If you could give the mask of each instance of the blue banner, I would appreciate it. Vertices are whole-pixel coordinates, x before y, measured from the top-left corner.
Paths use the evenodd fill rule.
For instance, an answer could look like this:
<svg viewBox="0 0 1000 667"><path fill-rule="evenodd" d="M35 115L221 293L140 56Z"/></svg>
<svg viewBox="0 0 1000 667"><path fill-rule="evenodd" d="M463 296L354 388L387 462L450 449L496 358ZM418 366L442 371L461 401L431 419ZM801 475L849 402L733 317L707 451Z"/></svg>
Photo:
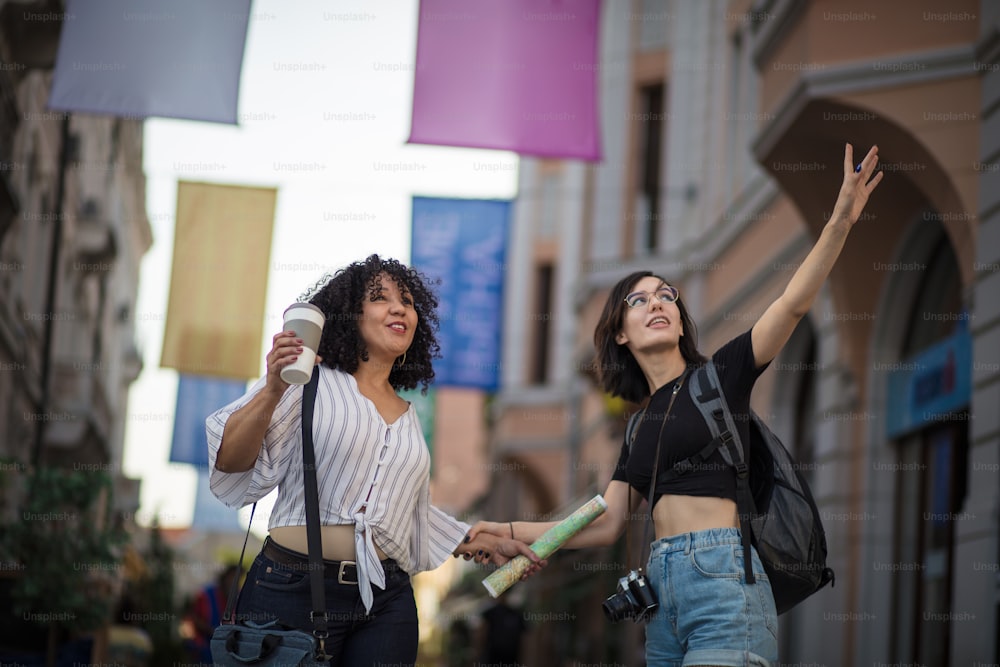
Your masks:
<svg viewBox="0 0 1000 667"><path fill-rule="evenodd" d="M179 378L170 461L207 467L208 463L205 421L209 414L240 398L247 390L246 380L237 380L180 374Z"/></svg>
<svg viewBox="0 0 1000 667"><path fill-rule="evenodd" d="M435 385L474 388L493 392L499 387L501 322L503 307L503 282L510 211L510 201L451 199L413 197L411 263L419 271L441 282L438 286L440 328L439 337L443 358L435 362Z"/></svg>
<svg viewBox="0 0 1000 667"><path fill-rule="evenodd" d="M209 484L209 476L210 472L207 467L197 467L197 482L191 527L193 530L210 531L216 533L245 533L246 529L239 521L239 512L226 506L211 492Z"/></svg>
<svg viewBox="0 0 1000 667"><path fill-rule="evenodd" d="M887 435L891 438L898 437L929 424L947 420L962 410L967 410L971 400L972 376L972 338L967 326L961 321L954 334L938 342L907 360L893 365L888 378Z"/></svg>

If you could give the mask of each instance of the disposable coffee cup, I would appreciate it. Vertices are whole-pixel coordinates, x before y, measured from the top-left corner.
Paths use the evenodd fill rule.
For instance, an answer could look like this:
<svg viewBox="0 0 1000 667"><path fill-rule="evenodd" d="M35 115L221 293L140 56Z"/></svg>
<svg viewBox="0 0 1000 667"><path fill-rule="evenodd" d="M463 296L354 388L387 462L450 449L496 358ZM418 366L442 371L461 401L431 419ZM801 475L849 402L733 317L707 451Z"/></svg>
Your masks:
<svg viewBox="0 0 1000 667"><path fill-rule="evenodd" d="M303 340L303 350L295 362L283 368L280 373L280 378L288 384L304 385L308 383L311 378L325 318L321 309L310 303L295 303L284 311L284 331L293 331L297 337Z"/></svg>

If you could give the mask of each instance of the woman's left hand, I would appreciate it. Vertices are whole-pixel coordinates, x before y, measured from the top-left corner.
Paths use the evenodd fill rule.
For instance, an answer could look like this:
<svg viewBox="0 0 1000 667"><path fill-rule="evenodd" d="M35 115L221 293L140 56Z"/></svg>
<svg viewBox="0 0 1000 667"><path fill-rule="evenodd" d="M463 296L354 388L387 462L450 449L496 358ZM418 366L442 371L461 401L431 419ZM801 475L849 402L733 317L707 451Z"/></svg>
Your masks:
<svg viewBox="0 0 1000 667"><path fill-rule="evenodd" d="M480 520L469 530L469 535L473 540L481 533L486 533L499 537L503 537L508 535L513 536L512 524L508 522L493 522Z"/></svg>
<svg viewBox="0 0 1000 667"><path fill-rule="evenodd" d="M831 222L845 222L850 228L858 221L868 201L869 196L882 179L884 174L880 171L872 177L878 162L878 147L873 145L860 164L860 171L856 171L853 156L853 148L851 144L847 144L845 148L844 165L844 177L840 191L831 216Z"/></svg>
<svg viewBox="0 0 1000 667"><path fill-rule="evenodd" d="M528 545L518 540L498 537L489 533L481 532L470 541L461 545L454 556L463 555L466 560L474 559L478 563L491 563L500 567L519 555L523 555L530 560L531 564L522 579L534 574L547 564L547 561L541 559L532 551Z"/></svg>

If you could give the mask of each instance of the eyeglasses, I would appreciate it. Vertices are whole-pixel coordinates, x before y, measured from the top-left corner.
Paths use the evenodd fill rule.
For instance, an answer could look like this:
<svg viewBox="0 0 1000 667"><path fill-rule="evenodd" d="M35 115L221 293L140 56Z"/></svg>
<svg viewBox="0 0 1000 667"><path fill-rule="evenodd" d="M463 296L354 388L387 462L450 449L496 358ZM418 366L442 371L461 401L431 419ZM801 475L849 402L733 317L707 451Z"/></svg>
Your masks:
<svg viewBox="0 0 1000 667"><path fill-rule="evenodd" d="M663 286L654 292L640 291L630 293L624 300L630 309L631 308L646 306L650 295L652 295L662 303L675 303L679 297L679 292L675 287L669 286Z"/></svg>

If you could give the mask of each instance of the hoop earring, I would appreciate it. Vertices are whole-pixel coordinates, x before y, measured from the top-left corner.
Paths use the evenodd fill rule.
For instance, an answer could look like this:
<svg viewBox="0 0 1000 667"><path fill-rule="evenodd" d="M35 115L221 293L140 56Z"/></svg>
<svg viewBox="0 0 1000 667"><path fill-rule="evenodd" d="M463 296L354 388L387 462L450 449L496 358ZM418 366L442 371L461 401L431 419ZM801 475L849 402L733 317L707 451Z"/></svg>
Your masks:
<svg viewBox="0 0 1000 667"><path fill-rule="evenodd" d="M398 362L398 364L399 368L403 368L401 367L405 364L406 358L406 351L402 356L402 360Z"/></svg>

